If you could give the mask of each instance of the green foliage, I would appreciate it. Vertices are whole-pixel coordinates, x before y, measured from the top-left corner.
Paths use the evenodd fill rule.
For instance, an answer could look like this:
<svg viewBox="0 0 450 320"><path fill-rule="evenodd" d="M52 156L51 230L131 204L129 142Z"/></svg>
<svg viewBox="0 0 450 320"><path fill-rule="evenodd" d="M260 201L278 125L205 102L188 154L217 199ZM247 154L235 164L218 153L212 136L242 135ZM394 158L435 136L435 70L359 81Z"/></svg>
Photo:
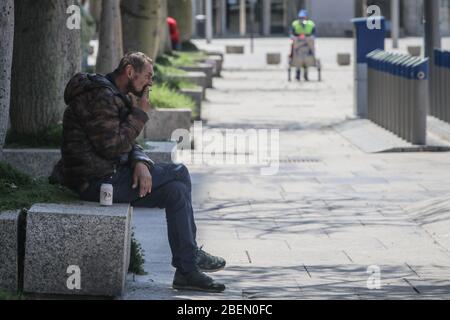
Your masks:
<svg viewBox="0 0 450 320"><path fill-rule="evenodd" d="M150 97L151 104L157 108L187 108L192 110L192 117L195 119L197 115L196 113L195 102L191 98L179 93L168 86L169 85L154 85Z"/></svg>
<svg viewBox="0 0 450 320"><path fill-rule="evenodd" d="M186 81L180 81L179 84L179 88L182 89L189 89L200 88L199 86L190 82Z"/></svg>
<svg viewBox="0 0 450 320"><path fill-rule="evenodd" d="M165 66L169 66L171 65L170 58L168 55L161 55L163 56L158 56L156 59L156 64L158 65Z"/></svg>
<svg viewBox="0 0 450 320"><path fill-rule="evenodd" d="M2 290L0 290L0 300L23 300L23 298L21 294L13 294L6 292Z"/></svg>
<svg viewBox="0 0 450 320"><path fill-rule="evenodd" d="M186 53L179 52L174 55L174 56L170 58L171 65L175 67L192 66L196 64L197 62L193 55Z"/></svg>
<svg viewBox="0 0 450 320"><path fill-rule="evenodd" d="M147 274L144 269L145 259L145 252L141 245L135 238L134 231L132 234L131 241L131 245L130 262L128 272L138 275L143 275Z"/></svg>
<svg viewBox="0 0 450 320"><path fill-rule="evenodd" d="M192 66L203 60L207 58L207 57L204 53L199 51L200 52L174 52L174 54L170 57L168 57L173 67Z"/></svg>
<svg viewBox="0 0 450 320"><path fill-rule="evenodd" d="M178 68L185 66L191 66L207 58L206 53L199 51L197 52L174 52L170 55L163 55L157 58L156 63L154 66L154 81L156 84L163 85L175 91L184 88L195 88L198 86L184 80L183 80L172 77L175 75L185 75L187 72Z"/></svg>
<svg viewBox="0 0 450 320"><path fill-rule="evenodd" d="M31 177L13 168L8 164L3 162L0 162L0 179L2 182L9 183L13 183L19 186L27 185L28 184L32 183L32 181Z"/></svg>
<svg viewBox="0 0 450 320"><path fill-rule="evenodd" d="M62 124L56 124L58 125L51 126L35 134L22 134L9 130L6 137L5 143L5 147L10 148L58 148L62 145L63 129Z"/></svg>
<svg viewBox="0 0 450 320"><path fill-rule="evenodd" d="M178 69L177 69L170 66L165 66L157 64L155 64L154 69L154 83L162 85L163 84L164 84L171 88L175 90L180 89L180 88L182 81L178 79L171 76L175 74L180 74L182 75L187 73L182 70Z"/></svg>
<svg viewBox="0 0 450 320"><path fill-rule="evenodd" d="M78 199L78 195L64 187L49 184L45 179L34 179L20 172L13 168L8 164L0 161L0 210L14 210L18 209L29 208L35 203L59 203L70 202Z"/></svg>
<svg viewBox="0 0 450 320"><path fill-rule="evenodd" d="M165 66L159 65L158 68L161 73L167 76L176 75L186 75L187 73L187 72L171 65L172 66Z"/></svg>

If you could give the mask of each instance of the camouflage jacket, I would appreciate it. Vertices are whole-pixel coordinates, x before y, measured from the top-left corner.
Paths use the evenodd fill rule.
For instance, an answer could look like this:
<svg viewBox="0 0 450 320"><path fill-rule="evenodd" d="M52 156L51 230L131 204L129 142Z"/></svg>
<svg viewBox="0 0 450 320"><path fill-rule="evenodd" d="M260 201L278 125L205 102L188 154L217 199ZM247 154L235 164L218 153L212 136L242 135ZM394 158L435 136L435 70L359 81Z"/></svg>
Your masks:
<svg viewBox="0 0 450 320"><path fill-rule="evenodd" d="M62 183L68 187L77 191L82 191L89 181L109 176L115 173L117 166L122 165L133 165L137 162L144 162L151 168L154 164L146 155L141 147L134 142L143 129L145 124L149 119L147 113L139 108L133 106L129 98L120 93L113 81L111 75L105 76L100 75L79 73L69 81L64 94L64 100L68 106L64 113L63 124L63 136L61 169Z"/></svg>

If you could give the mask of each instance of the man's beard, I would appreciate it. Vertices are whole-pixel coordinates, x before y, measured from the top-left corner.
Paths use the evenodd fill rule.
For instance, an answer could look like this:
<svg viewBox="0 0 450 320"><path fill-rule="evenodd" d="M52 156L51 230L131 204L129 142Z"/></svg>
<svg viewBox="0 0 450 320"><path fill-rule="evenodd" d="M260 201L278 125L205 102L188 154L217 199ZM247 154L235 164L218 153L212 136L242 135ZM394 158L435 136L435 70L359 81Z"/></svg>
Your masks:
<svg viewBox="0 0 450 320"><path fill-rule="evenodd" d="M133 84L132 80L129 79L127 86L127 91L131 93L139 98L142 98L144 94L145 90L145 86L142 90L143 91L137 91Z"/></svg>

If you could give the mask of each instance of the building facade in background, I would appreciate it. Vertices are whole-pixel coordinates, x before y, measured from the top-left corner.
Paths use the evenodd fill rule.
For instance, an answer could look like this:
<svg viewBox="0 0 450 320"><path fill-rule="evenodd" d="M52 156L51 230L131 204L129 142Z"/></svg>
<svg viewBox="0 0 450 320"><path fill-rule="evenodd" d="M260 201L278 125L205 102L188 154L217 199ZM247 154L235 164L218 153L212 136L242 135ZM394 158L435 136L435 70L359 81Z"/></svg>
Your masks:
<svg viewBox="0 0 450 320"><path fill-rule="evenodd" d="M389 31L391 14L390 0L193 0L193 14L195 34L199 37L204 36L205 1L212 1L212 19L213 33L215 37L225 37L248 36L252 33L256 36L279 36L289 34L292 21L296 18L298 11L303 8L308 10L312 19L316 22L318 36L327 37L348 37L352 35L352 25L350 20L355 17L363 16L366 7L374 4L379 6L387 20ZM400 0L400 28L402 36L423 36L423 0ZM441 0L440 17L442 36L450 36L450 0Z"/></svg>

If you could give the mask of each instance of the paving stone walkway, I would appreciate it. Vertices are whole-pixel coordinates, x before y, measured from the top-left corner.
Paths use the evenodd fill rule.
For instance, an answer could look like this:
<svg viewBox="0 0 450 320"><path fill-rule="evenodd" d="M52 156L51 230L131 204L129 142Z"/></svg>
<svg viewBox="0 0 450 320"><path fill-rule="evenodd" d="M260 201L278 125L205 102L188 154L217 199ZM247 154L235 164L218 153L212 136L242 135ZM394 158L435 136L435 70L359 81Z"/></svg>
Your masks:
<svg viewBox="0 0 450 320"><path fill-rule="evenodd" d="M243 43L248 47L245 55L226 55L224 77L213 81L215 89L208 91L208 101L204 106L205 129L280 129L280 165L278 175L262 176L258 166L240 165L222 166L189 164L194 184L194 202L199 231L198 242L205 245L206 250L225 257L228 262L227 270L213 275L226 283L228 290L220 295L172 291L171 284L173 277L163 211L136 209L134 220L136 234L146 251L148 275L129 279L126 299L404 299L450 299L450 177L450 152L366 153L334 128L352 121L353 74L352 67L337 67L336 52L352 52L352 41L347 39L319 39L317 49L324 65L323 82L288 83L285 65L265 67L265 52L287 52L287 41L283 39L257 39L253 56L249 53L248 40L216 40L209 46L199 40L199 46L223 50L226 44ZM376 283L377 273L371 274L379 269L380 289L368 289ZM401 44L403 50L407 44L417 43L420 39L406 39ZM450 39L444 39L444 46L450 47ZM367 139L378 139L375 133Z"/></svg>

